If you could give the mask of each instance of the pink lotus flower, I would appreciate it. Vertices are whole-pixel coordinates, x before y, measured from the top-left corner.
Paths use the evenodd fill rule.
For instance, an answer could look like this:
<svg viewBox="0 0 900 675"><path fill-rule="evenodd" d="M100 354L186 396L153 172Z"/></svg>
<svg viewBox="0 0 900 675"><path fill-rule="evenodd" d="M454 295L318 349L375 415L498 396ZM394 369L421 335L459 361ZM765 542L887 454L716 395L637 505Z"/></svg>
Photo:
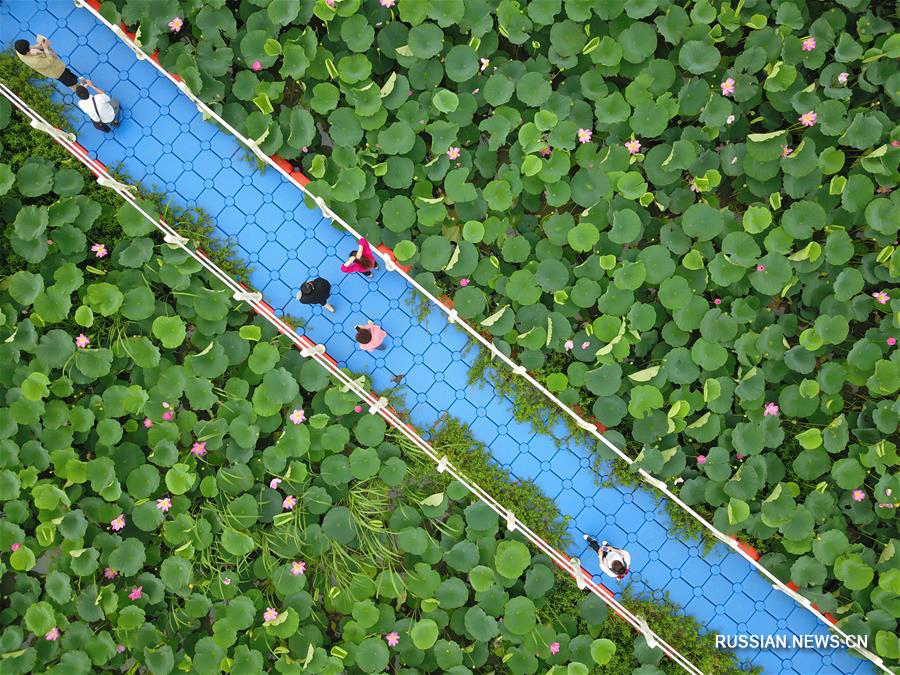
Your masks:
<svg viewBox="0 0 900 675"><path fill-rule="evenodd" d="M480 71L484 72L483 71L490 65L490 60L486 58L480 58L480 64L481 62Z"/></svg>
<svg viewBox="0 0 900 675"><path fill-rule="evenodd" d="M21 546L21 544L19 543L13 543L11 546L11 550L12 552L16 552Z"/></svg>
<svg viewBox="0 0 900 675"><path fill-rule="evenodd" d="M47 244L49 245L53 245L53 243L54 243L52 239L47 239Z"/></svg>
<svg viewBox="0 0 900 675"><path fill-rule="evenodd" d="M759 264L756 266L756 270L761 272L765 271L765 266L761 264Z"/></svg>
<svg viewBox="0 0 900 675"><path fill-rule="evenodd" d="M699 465L704 465L707 461L706 455L702 455L702 454L697 456L696 460Z"/></svg>
<svg viewBox="0 0 900 675"><path fill-rule="evenodd" d="M335 0L325 0L326 4L331 8L333 9L335 6Z"/></svg>
<svg viewBox="0 0 900 675"><path fill-rule="evenodd" d="M592 135L592 130L590 129L579 128L577 134L578 141L583 144L590 142Z"/></svg>
<svg viewBox="0 0 900 675"><path fill-rule="evenodd" d="M467 278L461 278L459 282L460 286L465 287L468 285L470 280Z"/></svg>
<svg viewBox="0 0 900 675"><path fill-rule="evenodd" d="M106 567L104 570L104 577L110 580L115 578L118 576L118 572L114 569L110 567Z"/></svg>
<svg viewBox="0 0 900 675"><path fill-rule="evenodd" d="M560 643L558 642L554 642L550 644L549 649L551 653L551 654L556 655L560 650Z"/></svg>
<svg viewBox="0 0 900 675"><path fill-rule="evenodd" d="M57 640L60 636L60 632L58 627L54 627L45 634L44 638L49 641L53 641Z"/></svg>
<svg viewBox="0 0 900 675"><path fill-rule="evenodd" d="M395 630L385 635L385 638L389 646L394 647L399 643L399 635Z"/></svg>
<svg viewBox="0 0 900 675"><path fill-rule="evenodd" d="M890 301L890 296L884 291L873 292L872 295L879 304L886 304Z"/></svg>
<svg viewBox="0 0 900 675"><path fill-rule="evenodd" d="M295 425L297 425L305 421L306 419L305 413L304 409L296 409L292 411L289 417L290 421Z"/></svg>
<svg viewBox="0 0 900 675"><path fill-rule="evenodd" d="M802 50L808 52L813 51L817 45L816 40L813 36L809 38L804 40L801 47Z"/></svg>
<svg viewBox="0 0 900 675"><path fill-rule="evenodd" d="M895 148L900 148L900 140L892 140L891 143L891 147L897 149Z"/></svg>
<svg viewBox="0 0 900 675"><path fill-rule="evenodd" d="M793 148L792 148L788 146L783 146L782 155L781 153L782 158L786 158L787 157L793 152Z"/></svg>
<svg viewBox="0 0 900 675"><path fill-rule="evenodd" d="M117 653L123 653L126 649L125 645L120 643L121 644L117 644L116 649Z"/></svg>
<svg viewBox="0 0 900 675"><path fill-rule="evenodd" d="M263 618L264 618L264 622L269 623L275 621L279 616L279 612L274 608L268 607L264 613Z"/></svg>
<svg viewBox="0 0 900 675"><path fill-rule="evenodd" d="M170 403L166 401L164 401L162 402L162 406L165 410L166 409L170 408Z"/></svg>
<svg viewBox="0 0 900 675"><path fill-rule="evenodd" d="M174 415L175 414L171 411L166 411L162 416L163 420L168 421L172 420Z"/></svg>
<svg viewBox="0 0 900 675"><path fill-rule="evenodd" d="M735 120L736 119L734 115L729 115L726 120L727 125L731 125Z"/></svg>
<svg viewBox="0 0 900 675"><path fill-rule="evenodd" d="M141 599L142 595L142 586L136 586L129 594L129 599L133 600L137 600Z"/></svg>
<svg viewBox="0 0 900 675"><path fill-rule="evenodd" d="M849 73L845 72L841 72L837 77L837 81L842 85L847 83L849 77Z"/></svg>
<svg viewBox="0 0 900 675"><path fill-rule="evenodd" d="M564 348L567 352L568 351L574 348L574 344L573 340L567 340L564 344Z"/></svg>
<svg viewBox="0 0 900 675"><path fill-rule="evenodd" d="M747 457L747 455L742 453L736 453L736 458L740 461L741 461Z"/></svg>
<svg viewBox="0 0 900 675"><path fill-rule="evenodd" d="M168 22L168 27L174 32L179 32L183 25L183 20L179 16L174 18Z"/></svg>
<svg viewBox="0 0 900 675"><path fill-rule="evenodd" d="M104 244L100 243L96 243L91 246L90 250L95 253L96 258L102 258L108 255L108 252Z"/></svg>
<svg viewBox="0 0 900 675"><path fill-rule="evenodd" d="M283 500L282 505L285 510L292 510L295 506L297 502L296 497L291 495L287 495Z"/></svg>
<svg viewBox="0 0 900 675"><path fill-rule="evenodd" d="M75 339L76 348L83 349L90 345L90 339L82 333L78 335Z"/></svg>
<svg viewBox="0 0 900 675"><path fill-rule="evenodd" d="M889 337L886 341L889 346L894 346L897 344L897 340L893 337Z"/></svg>
<svg viewBox="0 0 900 675"><path fill-rule="evenodd" d="M717 306L721 304L722 302L721 298L715 298L714 300L714 304Z"/></svg>
<svg viewBox="0 0 900 675"><path fill-rule="evenodd" d="M222 577L221 582L222 580L222 584L226 586L230 586L233 580L229 577Z"/></svg>
<svg viewBox="0 0 900 675"><path fill-rule="evenodd" d="M634 155L638 153L641 148L641 144L639 140L635 139L631 139L625 143L625 146L628 151L630 155Z"/></svg>
<svg viewBox="0 0 900 675"><path fill-rule="evenodd" d="M455 146L451 146L447 151L447 155L450 160L455 160L459 158L460 154L460 148Z"/></svg>
<svg viewBox="0 0 900 675"><path fill-rule="evenodd" d="M544 157L550 156L552 152L552 147L548 144L543 147L538 151L539 155L543 156Z"/></svg>
<svg viewBox="0 0 900 675"><path fill-rule="evenodd" d="M581 345L581 349L587 349L590 345L590 341L585 340Z"/></svg>
<svg viewBox="0 0 900 675"><path fill-rule="evenodd" d="M191 453L198 457L203 457L207 453L206 446L206 442L194 442L191 449Z"/></svg>
<svg viewBox="0 0 900 675"><path fill-rule="evenodd" d="M390 8L394 6L395 2L395 0L379 0L379 2L382 6L386 8Z"/></svg>
<svg viewBox="0 0 900 675"><path fill-rule="evenodd" d="M720 83L721 92L723 96L727 96L732 95L735 91L735 80L732 78L728 78Z"/></svg>
<svg viewBox="0 0 900 675"><path fill-rule="evenodd" d="M814 111L809 111L800 116L799 120L802 126L806 127L810 127L815 125L817 121L817 113Z"/></svg>
<svg viewBox="0 0 900 675"><path fill-rule="evenodd" d="M283 480L279 478L273 478L270 482L269 484L271 489L277 489L280 484Z"/></svg>
<svg viewBox="0 0 900 675"><path fill-rule="evenodd" d="M152 420L149 418L145 418L143 422L144 427L148 429L152 428L153 424Z"/></svg>
<svg viewBox="0 0 900 675"><path fill-rule="evenodd" d="M764 416L778 416L779 412L779 408L777 404L773 402L767 402L764 407Z"/></svg>
<svg viewBox="0 0 900 675"><path fill-rule="evenodd" d="M165 513L172 507L172 502L171 498L167 497L165 498L157 499L156 504L157 509Z"/></svg>
<svg viewBox="0 0 900 675"><path fill-rule="evenodd" d="M857 502L860 502L864 500L866 496L865 491L861 489L857 489L852 491L852 499Z"/></svg>
<svg viewBox="0 0 900 675"><path fill-rule="evenodd" d="M110 526L113 531L119 531L123 529L126 524L126 520L124 514L120 514L119 516L114 519L110 522Z"/></svg>
<svg viewBox="0 0 900 675"><path fill-rule="evenodd" d="M360 405L356 405L354 408L354 412L359 413L363 412L362 411L362 406Z"/></svg>
<svg viewBox="0 0 900 675"><path fill-rule="evenodd" d="M291 568L291 572L294 576L298 576L305 573L306 567L305 561L293 561Z"/></svg>
<svg viewBox="0 0 900 675"><path fill-rule="evenodd" d="M251 67L253 71L260 71L262 68L262 64L260 60L255 60L252 65Z"/></svg>

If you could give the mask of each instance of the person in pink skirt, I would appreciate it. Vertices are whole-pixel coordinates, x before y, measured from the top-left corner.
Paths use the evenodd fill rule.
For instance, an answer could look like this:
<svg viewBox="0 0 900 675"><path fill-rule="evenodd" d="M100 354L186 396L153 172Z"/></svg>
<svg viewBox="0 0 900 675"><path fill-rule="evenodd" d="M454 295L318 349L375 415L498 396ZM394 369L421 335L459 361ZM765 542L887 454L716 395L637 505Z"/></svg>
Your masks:
<svg viewBox="0 0 900 675"><path fill-rule="evenodd" d="M346 262L340 268L342 272L349 273L358 272L367 277L372 277L372 270L379 268L375 255L372 252L369 242L364 238L360 238L359 241L358 249L350 254Z"/></svg>
<svg viewBox="0 0 900 675"><path fill-rule="evenodd" d="M356 339L361 349L365 351L383 350L386 347L382 344L387 335L383 329L369 321L367 324L355 326L356 332Z"/></svg>

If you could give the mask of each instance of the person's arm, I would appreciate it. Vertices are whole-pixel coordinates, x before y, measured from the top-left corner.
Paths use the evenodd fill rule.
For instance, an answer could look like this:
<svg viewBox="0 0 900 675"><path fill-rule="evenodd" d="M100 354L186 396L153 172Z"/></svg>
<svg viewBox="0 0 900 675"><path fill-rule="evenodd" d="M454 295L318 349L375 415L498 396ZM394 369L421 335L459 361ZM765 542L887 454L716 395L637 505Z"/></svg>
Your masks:
<svg viewBox="0 0 900 675"><path fill-rule="evenodd" d="M96 91L101 94L105 94L107 93L95 85L94 84L91 80L86 80L85 82L86 86L90 87Z"/></svg>
<svg viewBox="0 0 900 675"><path fill-rule="evenodd" d="M362 256L364 249L364 247L362 241L364 240L361 240L356 253L354 257L356 258L354 259L358 259Z"/></svg>
<svg viewBox="0 0 900 675"><path fill-rule="evenodd" d="M50 40L44 36L40 35L37 35L37 46L45 53L52 56L56 55L51 46Z"/></svg>

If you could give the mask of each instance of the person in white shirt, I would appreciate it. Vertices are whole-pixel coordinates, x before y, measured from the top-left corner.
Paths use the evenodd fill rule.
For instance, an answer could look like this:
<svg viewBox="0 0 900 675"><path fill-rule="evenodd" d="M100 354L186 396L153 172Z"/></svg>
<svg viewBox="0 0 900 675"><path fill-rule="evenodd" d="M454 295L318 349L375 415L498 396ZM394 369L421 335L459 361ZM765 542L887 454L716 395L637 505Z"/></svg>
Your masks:
<svg viewBox="0 0 900 675"><path fill-rule="evenodd" d="M103 131L110 131L110 125L118 127L119 102L111 99L109 95L97 87L89 80L84 80L82 84L75 87L75 93L79 100L77 105L92 121L95 127ZM92 96L88 90L88 86L96 92Z"/></svg>
<svg viewBox="0 0 900 675"><path fill-rule="evenodd" d="M583 537L588 544L598 555L599 566L604 573L620 580L628 573L631 561L630 555L626 550L617 548L610 546L605 540L600 544L586 533Z"/></svg>

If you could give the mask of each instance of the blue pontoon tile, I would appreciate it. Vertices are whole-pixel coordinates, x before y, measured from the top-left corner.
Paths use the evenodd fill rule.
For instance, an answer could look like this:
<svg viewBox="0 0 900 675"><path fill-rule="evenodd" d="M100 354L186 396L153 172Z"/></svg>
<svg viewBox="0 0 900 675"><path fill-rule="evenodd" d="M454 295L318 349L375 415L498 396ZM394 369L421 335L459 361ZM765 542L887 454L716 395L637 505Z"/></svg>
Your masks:
<svg viewBox="0 0 900 675"><path fill-rule="evenodd" d="M494 394L487 407L487 414L496 424L506 424L513 419L513 405L510 399L503 395Z"/></svg>
<svg viewBox="0 0 900 675"><path fill-rule="evenodd" d="M448 410L449 414L454 417L465 421L473 419L477 415L475 408L466 399L460 399L457 395L457 398Z"/></svg>
<svg viewBox="0 0 900 675"><path fill-rule="evenodd" d="M167 116L158 118L152 125L153 133L154 137L163 144L174 144L180 133L180 124L172 118Z"/></svg>
<svg viewBox="0 0 900 675"><path fill-rule="evenodd" d="M771 583L755 570L751 570L750 572L741 582L743 589L748 595L756 600L765 600L771 595L779 592L772 587Z"/></svg>
<svg viewBox="0 0 900 675"><path fill-rule="evenodd" d="M408 372L404 378L404 384L417 393L426 393L434 382L434 374L424 363L420 363L413 366ZM402 345L407 346L405 342Z"/></svg>
<svg viewBox="0 0 900 675"><path fill-rule="evenodd" d="M418 326L411 326L405 333L403 337L403 345L413 354L423 355L431 345L429 334L422 328Z"/></svg>
<svg viewBox="0 0 900 675"><path fill-rule="evenodd" d="M541 474L540 463L529 454L519 452L513 441L507 436L503 441L509 440L510 455L515 455L511 462L512 467L518 477L534 480L537 476Z"/></svg>
<svg viewBox="0 0 900 675"><path fill-rule="evenodd" d="M279 242L271 239L271 234L266 234L267 241L261 248L259 254L261 263L270 270L282 270L288 261L287 252ZM284 280L298 288L302 280L296 278L294 270L288 269L284 269Z"/></svg>
<svg viewBox="0 0 900 675"><path fill-rule="evenodd" d="M573 487L581 494L586 495L592 495L596 494L597 490L596 480L594 476L591 472L586 472L582 471L577 474L571 479Z"/></svg>
<svg viewBox="0 0 900 675"><path fill-rule="evenodd" d="M458 390L466 391L469 387L468 380L468 366L462 361L461 354L458 358L454 357L450 363L445 373L445 381L453 387Z"/></svg>
<svg viewBox="0 0 900 675"><path fill-rule="evenodd" d="M720 574L710 574L707 578L701 579L704 596L717 604L722 605L733 595L732 584L729 580Z"/></svg>
<svg viewBox="0 0 900 675"><path fill-rule="evenodd" d="M553 472L564 479L570 479L574 477L580 469L580 460L567 446L560 449L556 446L552 445L552 440L542 434L537 434L531 442L532 448L532 452L538 452L545 457L552 457ZM555 454L549 454L555 452Z"/></svg>
<svg viewBox="0 0 900 675"><path fill-rule="evenodd" d="M173 144L173 153L184 162L190 162L192 171L196 169L195 162L201 151L201 142L192 135L188 133L180 133L177 139Z"/></svg>
<svg viewBox="0 0 900 675"><path fill-rule="evenodd" d="M204 182L195 172L189 172L182 175L178 182L177 191L178 195L187 203L195 202L205 192Z"/></svg>
<svg viewBox="0 0 900 675"><path fill-rule="evenodd" d="M444 371L451 361L451 354L449 350L440 343L436 343L431 339L432 344L426 349L424 354L425 362L433 369L440 372ZM434 337L441 338L439 335Z"/></svg>
<svg viewBox="0 0 900 675"><path fill-rule="evenodd" d="M562 486L559 480L550 471L539 471L533 479L534 483L542 490L544 494L558 502L557 497L562 490Z"/></svg>
<svg viewBox="0 0 900 675"><path fill-rule="evenodd" d="M638 531L641 543L649 550L658 551L665 542L668 537L667 530L655 521L645 521L640 527Z"/></svg>
<svg viewBox="0 0 900 675"><path fill-rule="evenodd" d="M350 356L344 359L345 364L352 372L357 373L370 371L372 368L372 363L370 355L362 350L355 350Z"/></svg>
<svg viewBox="0 0 900 675"><path fill-rule="evenodd" d="M343 228L333 225L331 221L323 218L321 212L317 209L310 210L304 206L300 206L295 211L299 221L309 226L314 231L316 236L325 246L334 247L340 247L336 255L341 258L341 262L345 261L349 255L350 251L356 249L356 241Z"/></svg>
<svg viewBox="0 0 900 675"><path fill-rule="evenodd" d="M155 165L156 174L160 180L167 182L174 182L178 180L183 171L183 162L169 152L166 152L166 146L164 146L162 155Z"/></svg>
<svg viewBox="0 0 900 675"><path fill-rule="evenodd" d="M715 606L704 597L695 595L685 606L685 612L690 615L699 619L701 623L708 622L715 614Z"/></svg>
<svg viewBox="0 0 900 675"><path fill-rule="evenodd" d="M410 415L414 425L421 427L428 427L438 415L438 411L426 402L419 402L411 410Z"/></svg>
<svg viewBox="0 0 900 675"><path fill-rule="evenodd" d="M661 558L665 560L674 567L679 567L685 563L689 557L688 547L681 542L675 539L668 539L659 551Z"/></svg>
<svg viewBox="0 0 900 675"><path fill-rule="evenodd" d="M497 437L498 433L497 426L485 417L478 417L469 424L474 437L479 440L487 446ZM488 446L486 451L491 452Z"/></svg>
<svg viewBox="0 0 900 675"><path fill-rule="evenodd" d="M650 560L640 566L640 570L643 577L647 582L651 586L658 589L664 588L671 581L671 571L666 564L659 560ZM633 563L636 562L634 556L632 556Z"/></svg>
<svg viewBox="0 0 900 675"><path fill-rule="evenodd" d="M257 221L264 230L268 232L278 232L285 222L294 222L292 221L286 221L284 212L273 204L258 204L255 213ZM285 245L291 245L294 240L301 239L296 231L296 223L295 226L295 231L288 236L280 238ZM239 192L235 199L246 200L245 196Z"/></svg>
<svg viewBox="0 0 900 675"><path fill-rule="evenodd" d="M461 350L468 344L470 339L467 333L462 329L453 325L446 325L441 329L442 343L446 345L449 349L456 351Z"/></svg>
<svg viewBox="0 0 900 675"><path fill-rule="evenodd" d="M402 375L404 383L408 384L409 373L414 364L414 356L401 346L395 343L390 351L385 355L386 367L395 375Z"/></svg>
<svg viewBox="0 0 900 675"><path fill-rule="evenodd" d="M174 120L180 124L189 124L200 114L196 106L191 100L184 96L179 96L169 104L169 113Z"/></svg>
<svg viewBox="0 0 900 675"><path fill-rule="evenodd" d="M297 210L306 208L303 205L303 193L296 189L295 185L282 180L272 192L273 202L280 208L292 213Z"/></svg>
<svg viewBox="0 0 900 675"><path fill-rule="evenodd" d="M63 29L54 30L51 41L53 50L60 54L68 54L75 50L78 45L77 36L71 30Z"/></svg>
<svg viewBox="0 0 900 675"><path fill-rule="evenodd" d="M157 78L149 84L148 88L151 99L156 107L170 105L180 93L178 89L170 82L161 76L157 76ZM117 42L113 50L124 49L123 58L125 57L125 53L130 54L130 52L124 44Z"/></svg>
<svg viewBox="0 0 900 675"><path fill-rule="evenodd" d="M0 7L0 17L7 13L9 14L11 19L15 19L23 25L29 24L32 18L38 10L33 0L10 0ZM0 26L3 30L3 36L6 37L7 31L18 39L19 32L19 27L15 25L15 21L0 21Z"/></svg>
<svg viewBox="0 0 900 675"><path fill-rule="evenodd" d="M361 275L357 274L346 274L340 273L343 275L339 282L340 293L348 302L364 303L365 299L371 291L370 281ZM327 257L325 250L317 240L307 240L303 246L311 246L316 250L322 252L319 258L319 267L322 268L327 266L334 261Z"/></svg>
<svg viewBox="0 0 900 675"><path fill-rule="evenodd" d="M234 164L235 168L245 169L246 165L246 161L234 156L243 148L235 138L229 134L217 133L210 138L211 150L222 159L234 159ZM242 169L241 174L248 173Z"/></svg>
<svg viewBox="0 0 900 675"><path fill-rule="evenodd" d="M262 290L265 296L272 306L277 307L282 307L288 304L292 296L291 288L282 280L273 278Z"/></svg>
<svg viewBox="0 0 900 675"><path fill-rule="evenodd" d="M747 575L751 573L751 568L741 556L735 553L730 553L718 563L721 569L723 575L733 581L742 581Z"/></svg>
<svg viewBox="0 0 900 675"><path fill-rule="evenodd" d="M732 595L721 604L725 607L725 614L734 621L739 623L746 622L755 611L755 604L749 600L743 594L738 592Z"/></svg>
<svg viewBox="0 0 900 675"><path fill-rule="evenodd" d="M261 205L259 200L261 195L257 189L251 185L244 184L241 177L241 183L234 190L233 194L236 206L246 214L255 216L259 210ZM216 179L218 181L223 177L221 172ZM219 188L223 193L227 193L225 188ZM222 171L233 171L233 169L226 169ZM278 220L283 220L280 216Z"/></svg>
<svg viewBox="0 0 900 675"><path fill-rule="evenodd" d="M428 394L429 400L433 406L440 410L448 410L456 400L456 392L444 382L435 382L428 390Z"/></svg>

